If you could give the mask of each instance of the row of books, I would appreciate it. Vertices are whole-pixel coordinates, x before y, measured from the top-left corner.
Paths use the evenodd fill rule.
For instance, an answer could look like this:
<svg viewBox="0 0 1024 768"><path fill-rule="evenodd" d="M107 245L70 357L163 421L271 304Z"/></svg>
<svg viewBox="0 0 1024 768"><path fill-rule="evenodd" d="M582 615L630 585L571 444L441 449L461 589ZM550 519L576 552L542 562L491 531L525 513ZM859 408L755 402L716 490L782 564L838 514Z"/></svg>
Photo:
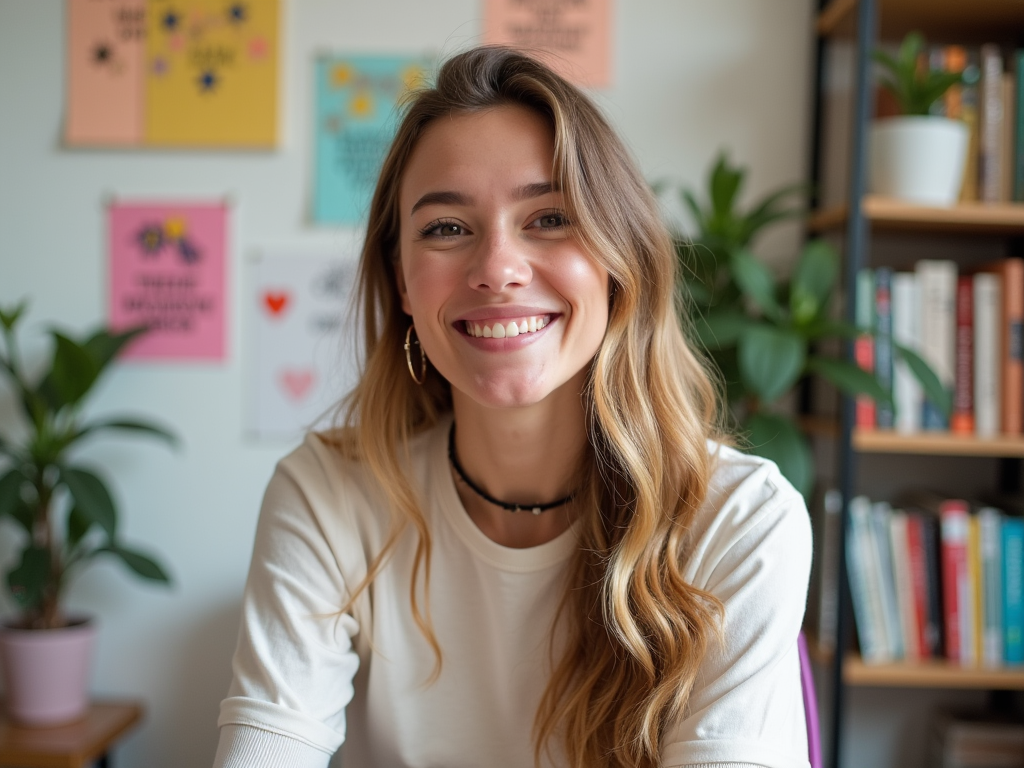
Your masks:
<svg viewBox="0 0 1024 768"><path fill-rule="evenodd" d="M996 666L1024 664L1024 520L989 506L970 506L967 501L922 493L907 497L899 508L861 496L851 499L846 547L849 580L861 653L866 664L942 657L964 665Z"/></svg>
<svg viewBox="0 0 1024 768"><path fill-rule="evenodd" d="M884 389L892 394L893 406L860 397L855 408L858 428L894 429L902 434L927 430L949 430L954 433L989 438L999 435L1022 435L1024 427L1024 260L1013 258L1000 259L971 274L959 274L957 263L951 260L920 260L912 272L896 272L886 267L860 271L856 290L858 327L875 329L873 334L864 333L854 344L858 365L874 373ZM953 409L948 420L941 409L926 399L917 378L899 352L901 347L914 351L930 365L944 387L952 393Z"/></svg>
<svg viewBox="0 0 1024 768"><path fill-rule="evenodd" d="M977 47L968 47L957 45L935 46L929 51L930 67L955 72L965 72L968 83L950 89L933 108L934 113L963 120L970 129L970 140L961 195L962 200L992 202L1024 201L1024 97L1019 90L1024 87L1024 51L1005 51L994 43ZM894 113L895 103L881 96L878 107L879 117Z"/></svg>

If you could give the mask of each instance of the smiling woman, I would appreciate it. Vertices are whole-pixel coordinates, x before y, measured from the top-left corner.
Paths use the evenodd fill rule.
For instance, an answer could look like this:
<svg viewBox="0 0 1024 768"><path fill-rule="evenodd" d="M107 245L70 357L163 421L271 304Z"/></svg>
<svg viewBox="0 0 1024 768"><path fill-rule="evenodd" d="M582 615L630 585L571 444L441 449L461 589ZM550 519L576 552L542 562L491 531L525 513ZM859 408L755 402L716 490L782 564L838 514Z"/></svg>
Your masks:
<svg viewBox="0 0 1024 768"><path fill-rule="evenodd" d="M808 765L797 646L810 560L810 533L803 501L770 462L736 453L718 435L715 391L676 320L674 253L651 194L620 140L586 96L530 57L502 48L478 48L456 56L441 67L436 84L411 100L384 164L372 204L360 275L366 356L360 383L345 403L343 425L316 435L281 462L266 494L253 557L231 691L221 707L218 766L324 766L340 746L350 766L620 766L753 765L781 768Z"/></svg>

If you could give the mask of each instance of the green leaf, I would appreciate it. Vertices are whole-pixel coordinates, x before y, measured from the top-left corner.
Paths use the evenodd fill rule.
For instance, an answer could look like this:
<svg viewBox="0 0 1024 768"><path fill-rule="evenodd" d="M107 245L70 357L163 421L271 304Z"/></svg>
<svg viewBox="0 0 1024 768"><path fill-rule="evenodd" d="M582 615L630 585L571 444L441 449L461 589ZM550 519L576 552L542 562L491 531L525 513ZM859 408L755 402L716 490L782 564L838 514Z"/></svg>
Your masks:
<svg viewBox="0 0 1024 768"><path fill-rule="evenodd" d="M85 343L85 349L89 352L98 368L101 373L107 366L123 349L127 344L137 337L147 332L147 326L137 326L120 333L111 333L106 329L101 329L95 332Z"/></svg>
<svg viewBox="0 0 1024 768"><path fill-rule="evenodd" d="M103 529L112 540L115 536L116 528L116 510L112 499L104 483L92 472L79 468L61 468L60 477L67 486L78 508L83 515Z"/></svg>
<svg viewBox="0 0 1024 768"><path fill-rule="evenodd" d="M117 556L134 572L141 577L150 580L170 584L170 578L161 566L154 560L148 556L120 545L110 545L98 549L97 552L108 552Z"/></svg>
<svg viewBox="0 0 1024 768"><path fill-rule="evenodd" d="M782 473L798 491L807 497L813 485L814 469L812 454L806 440L791 420L778 414L758 412L752 415L746 422L748 452L761 456L775 462Z"/></svg>
<svg viewBox="0 0 1024 768"><path fill-rule="evenodd" d="M781 312L775 297L775 278L767 267L755 258L750 251L742 249L732 254L731 265L734 278L744 295L755 303L765 314L774 319L780 316Z"/></svg>
<svg viewBox="0 0 1024 768"><path fill-rule="evenodd" d="M694 320L699 341L709 350L715 350L736 345L742 331L750 321L747 315L737 308L727 308L719 310L714 310Z"/></svg>
<svg viewBox="0 0 1024 768"><path fill-rule="evenodd" d="M50 370L40 386L39 393L55 411L67 406L75 405L93 386L99 373L99 369L93 358L85 348L58 331L50 331L55 343L53 359Z"/></svg>
<svg viewBox="0 0 1024 768"><path fill-rule="evenodd" d="M905 361L913 374L921 384L926 398L948 419L952 411L952 392L943 385L930 366L913 350L894 343L893 347L897 357Z"/></svg>
<svg viewBox="0 0 1024 768"><path fill-rule="evenodd" d="M823 240L815 240L807 244L803 249L792 278L790 297L790 305L794 320L798 324L803 325L815 318L824 308L838 276L838 256L832 247Z"/></svg>
<svg viewBox="0 0 1024 768"><path fill-rule="evenodd" d="M697 202L693 194L688 189L681 191L681 198L693 217L698 230L703 232L707 227L707 218Z"/></svg>
<svg viewBox="0 0 1024 768"><path fill-rule="evenodd" d="M8 331L13 330L21 317L28 308L28 299L22 299L19 303L9 309L0 307L0 324Z"/></svg>
<svg viewBox="0 0 1024 768"><path fill-rule="evenodd" d="M730 166L726 155L723 151L719 156L711 174L710 183L710 195L715 216L721 218L731 217L734 202L739 189L742 185L745 174L744 170Z"/></svg>
<svg viewBox="0 0 1024 768"><path fill-rule="evenodd" d="M863 395L870 397L877 402L892 404L892 395L881 386L874 375L862 369L855 364L845 360L817 357L811 357L807 363L807 367L810 372L820 375L832 382L839 390L852 397Z"/></svg>
<svg viewBox="0 0 1024 768"><path fill-rule="evenodd" d="M8 585L15 600L22 609L28 609L34 607L42 600L50 573L50 562L48 549L31 545L23 551L20 564L8 573Z"/></svg>
<svg viewBox="0 0 1024 768"><path fill-rule="evenodd" d="M22 497L22 487L28 481L19 469L15 468L8 471L0 480L0 518L9 515L13 518L31 535L34 521L31 510Z"/></svg>
<svg viewBox="0 0 1024 768"><path fill-rule="evenodd" d="M78 545L92 527L94 521L87 516L76 506L71 509L68 516L67 523L67 543L70 549Z"/></svg>
<svg viewBox="0 0 1024 768"><path fill-rule="evenodd" d="M74 442L81 438L96 432L106 430L123 430L139 432L163 439L172 446L178 446L178 439L176 435L163 427L147 422L128 419L114 419L100 422L96 422L86 425L75 434L70 442Z"/></svg>
<svg viewBox="0 0 1024 768"><path fill-rule="evenodd" d="M745 386L752 391L766 404L775 400L793 386L803 369L806 353L806 343L801 337L791 332L763 324L749 326L741 333L738 343L738 357L740 370Z"/></svg>

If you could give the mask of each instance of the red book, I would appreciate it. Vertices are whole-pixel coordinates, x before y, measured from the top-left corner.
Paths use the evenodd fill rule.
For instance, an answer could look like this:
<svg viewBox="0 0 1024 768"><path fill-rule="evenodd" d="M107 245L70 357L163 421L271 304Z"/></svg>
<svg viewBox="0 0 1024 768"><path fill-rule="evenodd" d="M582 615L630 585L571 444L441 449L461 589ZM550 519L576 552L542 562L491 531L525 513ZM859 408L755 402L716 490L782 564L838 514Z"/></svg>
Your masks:
<svg viewBox="0 0 1024 768"><path fill-rule="evenodd" d="M854 340L854 351L855 361L859 367L868 372L874 372L874 338L865 334ZM855 402L855 420L857 428L866 429L874 429L876 425L876 409L875 402L872 398L865 396L858 396Z"/></svg>
<svg viewBox="0 0 1024 768"><path fill-rule="evenodd" d="M973 339L973 278L969 276L959 276L957 281L956 302L955 372L953 412L950 424L952 433L973 435L975 431L973 393L973 376L974 362Z"/></svg>
<svg viewBox="0 0 1024 768"><path fill-rule="evenodd" d="M907 534L908 552L915 614L917 619L916 623L919 635L918 644L921 659L930 656L930 644L927 632L928 622L928 598L927 567L924 549L924 531L923 522L919 514L909 514L907 518Z"/></svg>
<svg viewBox="0 0 1024 768"><path fill-rule="evenodd" d="M1006 258L989 264L985 270L999 275L1003 285L1001 321L1001 399L1002 431L1009 435L1020 435L1024 426L1024 261L1018 258Z"/></svg>
<svg viewBox="0 0 1024 768"><path fill-rule="evenodd" d="M945 630L945 647L947 659L960 662L965 650L964 642L969 639L964 631L963 621L973 617L965 617L966 599L969 580L967 552L968 540L968 504L962 500L946 500L940 507L943 610Z"/></svg>

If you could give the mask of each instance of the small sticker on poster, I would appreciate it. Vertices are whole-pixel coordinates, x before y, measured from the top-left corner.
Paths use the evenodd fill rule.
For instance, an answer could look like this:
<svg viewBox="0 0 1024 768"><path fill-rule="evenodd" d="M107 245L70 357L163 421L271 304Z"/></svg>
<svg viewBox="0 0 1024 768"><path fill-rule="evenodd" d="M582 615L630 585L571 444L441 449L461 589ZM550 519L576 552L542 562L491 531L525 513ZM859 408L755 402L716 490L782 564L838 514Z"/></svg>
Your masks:
<svg viewBox="0 0 1024 768"><path fill-rule="evenodd" d="M139 360L217 361L224 360L226 345L226 274L229 209L227 203L139 203L113 202L108 210L110 279L109 310L111 327L119 330L142 325L151 329L126 348L123 358Z"/></svg>
<svg viewBox="0 0 1024 768"><path fill-rule="evenodd" d="M315 223L358 224L365 220L382 162L397 126L397 104L407 91L420 87L425 82L429 68L424 58L386 56L321 56L316 60L315 177L313 216Z"/></svg>
<svg viewBox="0 0 1024 768"><path fill-rule="evenodd" d="M248 433L256 439L295 439L310 429L330 426L337 403L357 383L358 341L360 337L350 305L357 267L355 259L328 254L275 252L262 254L247 263L246 318L248 368L246 402Z"/></svg>
<svg viewBox="0 0 1024 768"><path fill-rule="evenodd" d="M536 55L567 79L579 85L600 88L609 86L611 79L611 24L612 0L485 0L484 43L512 46Z"/></svg>

